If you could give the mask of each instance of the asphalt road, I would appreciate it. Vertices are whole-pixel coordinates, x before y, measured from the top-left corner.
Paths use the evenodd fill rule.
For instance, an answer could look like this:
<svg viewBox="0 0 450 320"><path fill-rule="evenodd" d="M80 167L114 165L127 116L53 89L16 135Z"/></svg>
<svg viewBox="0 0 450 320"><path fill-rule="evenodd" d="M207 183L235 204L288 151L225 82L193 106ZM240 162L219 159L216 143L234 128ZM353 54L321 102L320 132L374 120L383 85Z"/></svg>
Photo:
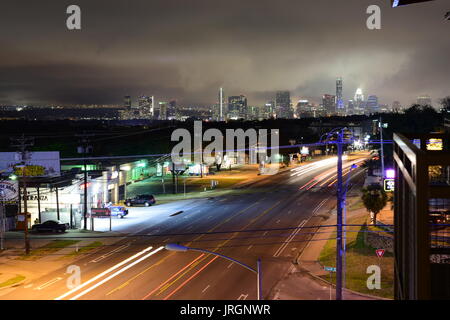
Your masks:
<svg viewBox="0 0 450 320"><path fill-rule="evenodd" d="M211 250L238 260L254 268L259 257L262 261L262 285L263 297L268 296L277 281L287 273L292 266L292 262L301 251L317 228L312 228L319 220L317 213L331 209L335 205L336 181L336 160L327 160L289 170L266 178L250 186L251 191L238 195L171 204L171 213L178 205L183 212L149 224L141 223L138 234L130 233L112 246L104 247L73 262L81 271L81 285L71 290L66 286L72 275L66 273L67 265L27 285L9 290L1 299L74 299L101 300L152 299L157 300L188 299L211 300L222 299L233 300L240 299L253 300L257 298L257 278L255 273L225 259L196 251L180 252L167 251L163 246L168 243L179 243L186 246ZM352 177L360 180L362 170L358 168L351 172ZM344 163L347 168L355 160L362 160L363 154ZM156 208L131 208L137 211L151 211Z"/></svg>

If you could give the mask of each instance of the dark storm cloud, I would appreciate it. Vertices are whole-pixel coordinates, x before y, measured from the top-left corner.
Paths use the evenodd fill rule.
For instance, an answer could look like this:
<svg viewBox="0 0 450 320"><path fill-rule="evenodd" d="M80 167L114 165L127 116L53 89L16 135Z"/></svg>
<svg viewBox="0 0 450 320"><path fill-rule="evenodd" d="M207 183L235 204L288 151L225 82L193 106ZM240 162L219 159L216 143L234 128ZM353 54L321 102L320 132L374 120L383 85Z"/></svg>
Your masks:
<svg viewBox="0 0 450 320"><path fill-rule="evenodd" d="M343 76L345 98L350 99L360 85L366 94L377 94L383 102L391 103L395 98L409 104L417 95L428 93L435 99L448 94L448 85L450 78L447 65L450 41L448 36L450 25L441 19L447 8L442 0L405 8L389 9L389 0L283 0L275 1L259 0L221 1L217 0L99 1L34 1L3 1L0 7L0 103L120 103L124 94L138 95L143 93L156 96L162 100L176 98L183 103L211 104L216 102L218 86L223 86L227 95L246 94L251 104L260 104L271 98L276 90L291 90L294 97L306 97L318 100L323 93L334 93L336 76ZM74 2L82 7L82 31L70 32L65 27L65 8ZM377 3L382 9L382 31L371 31L366 28L366 7Z"/></svg>

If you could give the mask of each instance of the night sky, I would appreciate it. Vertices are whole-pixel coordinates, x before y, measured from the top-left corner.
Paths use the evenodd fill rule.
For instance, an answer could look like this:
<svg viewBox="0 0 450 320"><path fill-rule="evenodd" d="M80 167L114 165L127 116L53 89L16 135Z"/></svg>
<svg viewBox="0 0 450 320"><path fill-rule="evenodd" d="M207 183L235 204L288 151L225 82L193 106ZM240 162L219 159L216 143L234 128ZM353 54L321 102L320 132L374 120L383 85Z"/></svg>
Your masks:
<svg viewBox="0 0 450 320"><path fill-rule="evenodd" d="M0 104L122 104L123 95L132 95L135 100L139 94L155 95L157 100L177 99L181 104L209 105L216 102L218 88L223 85L226 95L247 94L250 105L259 105L274 97L275 90L290 90L293 100L303 97L319 102L323 93L335 94L335 78L342 75L344 82L344 99L352 99L357 87L362 87L365 95L377 94L383 104L398 100L405 105L412 103L419 94L430 94L435 104L438 99L450 94L450 21L443 21L443 15L450 9L448 0L441 0L399 8L390 8L390 0L133 0L129 1L77 0L73 1L53 0L1 0L0 8ZM82 8L82 31L69 31L66 27L66 6L76 4ZM382 29L374 31L366 29L366 7L374 3L381 7Z"/></svg>

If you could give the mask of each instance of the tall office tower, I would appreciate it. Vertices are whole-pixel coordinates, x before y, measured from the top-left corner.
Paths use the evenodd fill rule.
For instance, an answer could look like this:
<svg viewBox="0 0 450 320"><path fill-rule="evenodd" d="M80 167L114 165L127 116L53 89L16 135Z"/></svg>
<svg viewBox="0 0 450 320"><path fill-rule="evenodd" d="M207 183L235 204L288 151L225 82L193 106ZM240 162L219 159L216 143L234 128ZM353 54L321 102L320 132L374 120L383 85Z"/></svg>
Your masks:
<svg viewBox="0 0 450 320"><path fill-rule="evenodd" d="M153 116L152 108L153 104L153 97L143 95L138 98L139 114L140 118L147 119L151 119Z"/></svg>
<svg viewBox="0 0 450 320"><path fill-rule="evenodd" d="M363 114L365 113L364 108L365 110L364 96L361 88L358 88L356 91L354 99L355 107L355 113L358 114Z"/></svg>
<svg viewBox="0 0 450 320"><path fill-rule="evenodd" d="M300 99L297 104L295 112L295 116L298 118L313 116L313 115L309 114L311 113L311 106L309 105L309 101L305 99Z"/></svg>
<svg viewBox="0 0 450 320"><path fill-rule="evenodd" d="M230 119L246 119L247 107L247 99L245 96L241 95L239 96L230 96L228 99L228 110L227 117Z"/></svg>
<svg viewBox="0 0 450 320"><path fill-rule="evenodd" d="M275 105L274 101L268 101L268 102L264 104L261 108L260 114L260 118L265 119L270 119L274 117L275 111Z"/></svg>
<svg viewBox="0 0 450 320"><path fill-rule="evenodd" d="M291 106L290 92L288 91L279 91L276 93L275 108L276 118L282 118L289 119L293 118L293 112Z"/></svg>
<svg viewBox="0 0 450 320"><path fill-rule="evenodd" d="M323 107L328 115L332 115L335 114L336 110L336 105L335 100L336 102L336 96L327 94L324 94L323 97L323 101L322 103Z"/></svg>
<svg viewBox="0 0 450 320"><path fill-rule="evenodd" d="M378 97L374 95L370 95L367 100L366 107L366 112L369 113L375 113L379 112L380 109L378 101Z"/></svg>
<svg viewBox="0 0 450 320"><path fill-rule="evenodd" d="M127 109L131 109L132 102L131 101L131 96L125 96L124 99L124 107Z"/></svg>
<svg viewBox="0 0 450 320"><path fill-rule="evenodd" d="M159 115L158 119L161 120L167 120L167 103L165 102L159 102Z"/></svg>
<svg viewBox="0 0 450 320"><path fill-rule="evenodd" d="M403 108L400 102L398 101L394 101L392 105L392 111L394 112L398 112L402 110Z"/></svg>
<svg viewBox="0 0 450 320"><path fill-rule="evenodd" d="M343 88L343 83L342 78L338 77L336 81L336 113L340 115L344 115L345 113L345 105L343 100L343 96L342 92Z"/></svg>
<svg viewBox="0 0 450 320"><path fill-rule="evenodd" d="M355 105L354 100L348 100L346 114L349 115L353 115L355 112Z"/></svg>
<svg viewBox="0 0 450 320"><path fill-rule="evenodd" d="M169 101L167 112L167 116L168 120L172 120L176 118L177 106L177 102L176 100L173 100Z"/></svg>
<svg viewBox="0 0 450 320"><path fill-rule="evenodd" d="M219 90L219 105L218 103L219 109L219 121L224 121L225 119L226 110L224 109L225 105L225 98L223 89L222 86Z"/></svg>
<svg viewBox="0 0 450 320"><path fill-rule="evenodd" d="M432 106L432 100L430 96L428 95L423 95L418 97L417 98L417 104L421 105L422 106Z"/></svg>

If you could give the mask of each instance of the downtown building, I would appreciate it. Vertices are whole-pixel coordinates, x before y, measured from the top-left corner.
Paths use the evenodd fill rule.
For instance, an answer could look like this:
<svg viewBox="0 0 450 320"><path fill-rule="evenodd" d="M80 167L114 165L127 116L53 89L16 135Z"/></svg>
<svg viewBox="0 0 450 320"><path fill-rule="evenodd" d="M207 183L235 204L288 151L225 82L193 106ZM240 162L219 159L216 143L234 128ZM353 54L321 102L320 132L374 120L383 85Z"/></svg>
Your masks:
<svg viewBox="0 0 450 320"><path fill-rule="evenodd" d="M345 105L343 98L343 81L341 77L338 77L336 81L336 111L335 109L336 114L340 115L341 116L346 114Z"/></svg>
<svg viewBox="0 0 450 320"><path fill-rule="evenodd" d="M421 106L433 106L432 104L432 100L430 96L428 95L422 95L417 97L416 103Z"/></svg>
<svg viewBox="0 0 450 320"><path fill-rule="evenodd" d="M241 96L230 96L228 99L228 103L227 118L230 119L234 120L243 119L247 119L247 98L243 95L239 95Z"/></svg>
<svg viewBox="0 0 450 320"><path fill-rule="evenodd" d="M283 119L292 119L293 117L293 111L291 107L291 103L290 92L288 91L279 91L276 93L275 106L275 110L276 118Z"/></svg>
<svg viewBox="0 0 450 320"><path fill-rule="evenodd" d="M325 110L327 115L330 116L335 114L336 112L336 95L324 94L322 98L322 105Z"/></svg>
<svg viewBox="0 0 450 320"><path fill-rule="evenodd" d="M366 102L366 113L368 114L372 113L376 113L380 112L380 108L378 100L378 97L374 95L369 95Z"/></svg>

